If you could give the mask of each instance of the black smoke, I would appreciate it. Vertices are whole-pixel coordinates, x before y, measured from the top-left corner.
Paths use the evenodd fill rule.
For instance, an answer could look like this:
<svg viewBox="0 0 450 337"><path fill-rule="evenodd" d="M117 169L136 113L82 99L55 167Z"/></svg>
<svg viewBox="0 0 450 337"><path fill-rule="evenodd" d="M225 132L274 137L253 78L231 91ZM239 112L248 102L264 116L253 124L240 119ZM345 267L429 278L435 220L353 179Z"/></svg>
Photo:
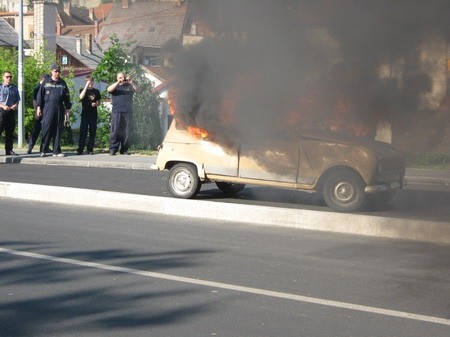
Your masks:
<svg viewBox="0 0 450 337"><path fill-rule="evenodd" d="M201 127L211 133L215 139L228 146L234 146L243 141L263 147L277 139L289 137L302 129L314 127L328 128L334 125L342 132L355 133L353 126L360 126L373 135L377 124L385 121L404 125L419 110L422 96L432 90L433 80L426 68L420 66L421 44L426 39L449 40L449 28L450 0L216 0L191 0L192 11L196 17L215 36L197 45L186 48L177 56L175 63L175 94L178 118L186 124ZM379 74L384 66L384 76Z"/></svg>

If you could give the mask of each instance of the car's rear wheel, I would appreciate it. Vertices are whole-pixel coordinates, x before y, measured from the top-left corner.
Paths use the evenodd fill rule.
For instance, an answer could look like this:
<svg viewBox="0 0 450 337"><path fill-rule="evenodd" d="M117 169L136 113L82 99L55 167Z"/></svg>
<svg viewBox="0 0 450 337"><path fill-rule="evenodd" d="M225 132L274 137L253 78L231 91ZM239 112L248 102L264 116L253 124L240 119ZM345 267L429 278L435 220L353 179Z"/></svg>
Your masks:
<svg viewBox="0 0 450 337"><path fill-rule="evenodd" d="M170 169L169 174L167 180L167 187L170 194L174 197L187 199L195 197L199 191L201 187L201 183L195 165L188 163L179 163L174 166Z"/></svg>
<svg viewBox="0 0 450 337"><path fill-rule="evenodd" d="M223 192L227 194L235 194L243 190L245 186L245 184L241 184L222 182L216 182L216 186Z"/></svg>
<svg viewBox="0 0 450 337"><path fill-rule="evenodd" d="M323 186L323 197L327 205L337 211L342 212L349 212L361 210L364 206L366 202L366 196L364 192L365 183L357 173L349 170L341 170L331 173L325 180Z"/></svg>

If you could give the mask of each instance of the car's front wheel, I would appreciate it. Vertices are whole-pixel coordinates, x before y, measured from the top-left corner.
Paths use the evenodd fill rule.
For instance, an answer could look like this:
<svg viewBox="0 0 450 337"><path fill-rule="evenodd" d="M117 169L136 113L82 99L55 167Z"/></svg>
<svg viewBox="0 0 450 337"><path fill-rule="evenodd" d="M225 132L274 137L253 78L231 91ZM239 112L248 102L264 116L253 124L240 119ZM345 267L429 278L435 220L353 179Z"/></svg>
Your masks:
<svg viewBox="0 0 450 337"><path fill-rule="evenodd" d="M323 197L327 205L337 211L344 212L349 212L361 210L366 202L366 196L364 192L365 183L357 173L349 170L340 170L332 173L325 179L323 186Z"/></svg>
<svg viewBox="0 0 450 337"><path fill-rule="evenodd" d="M170 169L169 174L167 180L167 187L170 194L174 197L187 199L195 197L199 191L201 187L201 183L195 165L188 163L179 163L174 166Z"/></svg>

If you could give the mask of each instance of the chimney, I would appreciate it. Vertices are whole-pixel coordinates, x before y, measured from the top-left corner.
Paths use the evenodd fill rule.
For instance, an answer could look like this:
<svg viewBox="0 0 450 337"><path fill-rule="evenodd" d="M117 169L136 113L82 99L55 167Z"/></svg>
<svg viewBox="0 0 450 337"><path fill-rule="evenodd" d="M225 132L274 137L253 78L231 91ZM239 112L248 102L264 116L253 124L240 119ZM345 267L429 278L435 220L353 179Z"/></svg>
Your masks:
<svg viewBox="0 0 450 337"><path fill-rule="evenodd" d="M64 1L64 11L66 14L70 16L71 14L71 6L70 1L66 1L65 3Z"/></svg>
<svg viewBox="0 0 450 337"><path fill-rule="evenodd" d="M129 6L129 0L122 0L122 9L127 9Z"/></svg>
<svg viewBox="0 0 450 337"><path fill-rule="evenodd" d="M190 35L196 36L197 34L197 25L194 23L191 24Z"/></svg>
<svg viewBox="0 0 450 337"><path fill-rule="evenodd" d="M56 21L56 5L53 3L49 3L45 1L34 1L34 19L33 23L34 39L34 50L39 50L40 48L44 48L49 51L54 53L56 50L56 37L55 33Z"/></svg>
<svg viewBox="0 0 450 337"><path fill-rule="evenodd" d="M62 24L59 20L57 23L56 21L56 35L58 36L62 35Z"/></svg>
<svg viewBox="0 0 450 337"><path fill-rule="evenodd" d="M95 21L95 13L94 8L90 8L89 11L89 16L90 20Z"/></svg>
<svg viewBox="0 0 450 337"><path fill-rule="evenodd" d="M85 49L87 53L92 54L92 38L91 34L87 33L86 35L85 33Z"/></svg>
<svg viewBox="0 0 450 337"><path fill-rule="evenodd" d="M94 37L97 37L99 33L99 23L98 21L94 21Z"/></svg>
<svg viewBox="0 0 450 337"><path fill-rule="evenodd" d="M76 43L76 51L78 54L82 54L82 40L81 38L77 38Z"/></svg>

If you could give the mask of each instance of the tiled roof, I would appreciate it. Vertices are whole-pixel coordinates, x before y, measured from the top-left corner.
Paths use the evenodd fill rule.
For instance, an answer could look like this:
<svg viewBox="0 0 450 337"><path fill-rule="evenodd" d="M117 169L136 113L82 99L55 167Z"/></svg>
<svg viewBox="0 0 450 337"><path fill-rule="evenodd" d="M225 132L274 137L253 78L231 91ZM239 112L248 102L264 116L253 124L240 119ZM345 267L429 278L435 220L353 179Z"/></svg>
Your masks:
<svg viewBox="0 0 450 337"><path fill-rule="evenodd" d="M84 37L85 34L90 34L95 37L95 29L94 25L81 25L79 26L73 26L65 27L61 29L61 35L70 36L75 36Z"/></svg>
<svg viewBox="0 0 450 337"><path fill-rule="evenodd" d="M56 36L56 42L58 46L62 48L69 53L72 57L76 59L82 63L87 67L91 69L95 69L101 61L103 54L97 44L92 40L92 52L90 55L85 49L86 45L84 39L82 39L82 49L80 54L77 53L76 46L76 42L77 38L70 36Z"/></svg>
<svg viewBox="0 0 450 337"><path fill-rule="evenodd" d="M109 38L115 33L118 37L121 43L136 41L129 47L132 51L136 46L149 47L161 47L170 40L174 38L180 40L182 37L184 21L187 13L187 4L183 2L181 6L177 6L177 1L142 1L140 2L130 2L128 8L123 9L121 3L115 3L99 34L96 38L103 50L108 49L111 43Z"/></svg>
<svg viewBox="0 0 450 337"><path fill-rule="evenodd" d="M99 23L100 23L104 22L109 15L111 11L114 4L112 3L105 3L100 5L94 9L95 17Z"/></svg>
<svg viewBox="0 0 450 337"><path fill-rule="evenodd" d="M173 76L173 72L174 72L172 68L162 67L148 67L143 65L142 67L148 70L145 70L158 78L163 82L169 79Z"/></svg>
<svg viewBox="0 0 450 337"><path fill-rule="evenodd" d="M0 17L0 46L13 46L17 47L18 45L18 35L17 33L11 25L4 19Z"/></svg>

